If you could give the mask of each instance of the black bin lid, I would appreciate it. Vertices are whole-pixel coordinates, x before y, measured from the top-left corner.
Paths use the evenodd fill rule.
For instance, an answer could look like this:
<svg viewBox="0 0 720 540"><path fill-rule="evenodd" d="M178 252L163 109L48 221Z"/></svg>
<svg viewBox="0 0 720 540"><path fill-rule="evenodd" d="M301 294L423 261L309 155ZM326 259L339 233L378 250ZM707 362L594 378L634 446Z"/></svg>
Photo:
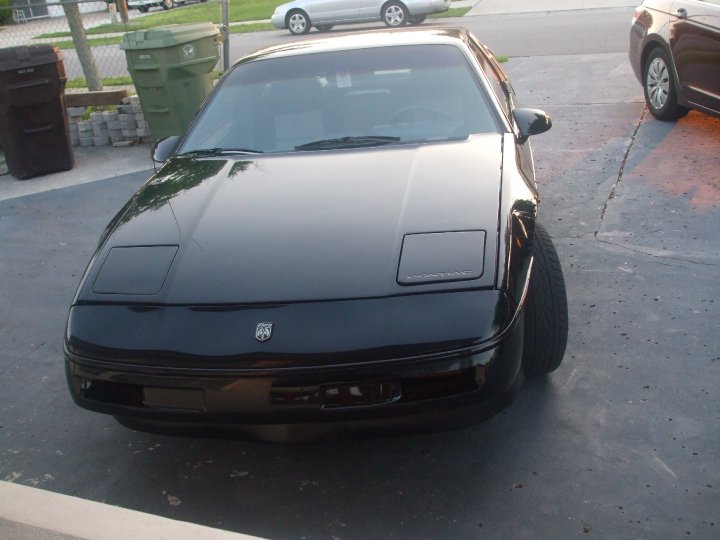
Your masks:
<svg viewBox="0 0 720 540"><path fill-rule="evenodd" d="M40 45L22 46L0 49L0 72L5 71L10 71L24 68L49 64L54 64L63 59L61 51L56 46L44 44L46 45Z"/></svg>

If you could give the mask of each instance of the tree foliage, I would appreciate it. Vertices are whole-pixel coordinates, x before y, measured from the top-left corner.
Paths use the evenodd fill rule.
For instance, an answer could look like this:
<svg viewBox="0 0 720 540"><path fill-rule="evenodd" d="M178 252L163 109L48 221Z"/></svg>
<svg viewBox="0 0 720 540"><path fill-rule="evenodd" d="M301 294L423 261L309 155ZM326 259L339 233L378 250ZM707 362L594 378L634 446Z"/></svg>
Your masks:
<svg viewBox="0 0 720 540"><path fill-rule="evenodd" d="M13 0L0 0L0 24L8 24L12 22L12 10Z"/></svg>

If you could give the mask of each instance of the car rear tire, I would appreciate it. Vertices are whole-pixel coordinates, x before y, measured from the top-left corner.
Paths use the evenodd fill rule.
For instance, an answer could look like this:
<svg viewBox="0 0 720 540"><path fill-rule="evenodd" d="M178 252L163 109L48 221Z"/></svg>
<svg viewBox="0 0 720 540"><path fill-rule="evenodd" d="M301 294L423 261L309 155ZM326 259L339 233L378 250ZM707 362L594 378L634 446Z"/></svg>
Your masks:
<svg viewBox="0 0 720 540"><path fill-rule="evenodd" d="M333 25L319 25L318 24L317 29L319 32L326 32L330 31L333 27Z"/></svg>
<svg viewBox="0 0 720 540"><path fill-rule="evenodd" d="M296 35L300 35L307 34L311 27L310 20L305 12L299 10L295 10L288 13L286 23L286 25L291 34Z"/></svg>
<svg viewBox="0 0 720 540"><path fill-rule="evenodd" d="M568 313L565 283L558 255L551 238L542 225L536 224L532 252L534 260L528 295L524 310L524 343L522 365L525 376L530 379L539 377L557 369L561 363L566 349L568 330Z"/></svg>
<svg viewBox="0 0 720 540"><path fill-rule="evenodd" d="M651 114L660 120L667 121L676 120L688 114L688 109L678 104L676 88L676 81L666 52L660 48L655 48L648 56L645 62L643 72L643 86L646 103Z"/></svg>
<svg viewBox="0 0 720 540"><path fill-rule="evenodd" d="M426 19L428 15L420 15L416 16L409 16L408 18L409 24L416 25L422 24Z"/></svg>
<svg viewBox="0 0 720 540"><path fill-rule="evenodd" d="M394 0L383 5L382 10L382 19L386 26L393 28L401 27L407 23L408 19L408 14L407 10L403 4Z"/></svg>
<svg viewBox="0 0 720 540"><path fill-rule="evenodd" d="M146 6L141 6L137 9L142 13L147 13L149 10L150 9Z"/></svg>
<svg viewBox="0 0 720 540"><path fill-rule="evenodd" d="M175 5L174 0L162 0L162 8L165 10L169 10L176 6Z"/></svg>

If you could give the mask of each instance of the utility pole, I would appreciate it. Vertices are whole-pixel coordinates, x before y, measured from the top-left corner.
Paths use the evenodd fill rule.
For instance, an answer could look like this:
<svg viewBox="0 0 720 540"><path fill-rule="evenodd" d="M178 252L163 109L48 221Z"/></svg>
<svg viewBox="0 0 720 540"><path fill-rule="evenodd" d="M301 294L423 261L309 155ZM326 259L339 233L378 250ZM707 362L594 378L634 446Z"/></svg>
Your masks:
<svg viewBox="0 0 720 540"><path fill-rule="evenodd" d="M121 17L122 22L126 24L129 22L129 18L127 4L126 0L116 0L116 4Z"/></svg>
<svg viewBox="0 0 720 540"><path fill-rule="evenodd" d="M99 75L97 67L92 50L89 45L78 6L76 2L63 2L62 6L65 13L76 51L79 60L89 89L91 91L98 91L102 90L102 81Z"/></svg>
<svg viewBox="0 0 720 540"><path fill-rule="evenodd" d="M227 71L229 67L230 44L229 42L230 38L229 15L229 0L222 0L222 13L224 30L223 49L223 72Z"/></svg>

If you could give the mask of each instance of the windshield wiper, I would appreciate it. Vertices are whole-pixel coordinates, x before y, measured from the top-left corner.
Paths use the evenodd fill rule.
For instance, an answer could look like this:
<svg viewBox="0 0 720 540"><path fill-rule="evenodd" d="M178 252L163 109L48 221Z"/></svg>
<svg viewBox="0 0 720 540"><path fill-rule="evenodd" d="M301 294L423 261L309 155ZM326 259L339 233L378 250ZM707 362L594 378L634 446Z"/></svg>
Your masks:
<svg viewBox="0 0 720 540"><path fill-rule="evenodd" d="M180 156L187 156L191 155L198 158L205 157L210 157L226 155L262 154L263 152L258 150L242 148L209 148L205 149L197 149L181 153Z"/></svg>
<svg viewBox="0 0 720 540"><path fill-rule="evenodd" d="M347 148L371 146L376 146L400 142L400 137L390 136L346 136L348 137L325 139L316 141L296 146L294 150L317 150L324 149Z"/></svg>

